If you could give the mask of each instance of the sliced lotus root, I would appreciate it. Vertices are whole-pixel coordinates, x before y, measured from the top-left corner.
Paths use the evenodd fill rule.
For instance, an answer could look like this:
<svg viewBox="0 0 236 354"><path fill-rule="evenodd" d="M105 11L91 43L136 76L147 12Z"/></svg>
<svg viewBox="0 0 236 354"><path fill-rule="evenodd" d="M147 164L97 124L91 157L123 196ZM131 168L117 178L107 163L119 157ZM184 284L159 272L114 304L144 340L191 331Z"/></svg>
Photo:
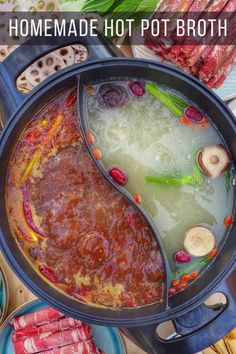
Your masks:
<svg viewBox="0 0 236 354"><path fill-rule="evenodd" d="M64 63L63 59L54 53L50 53L45 56L33 64L27 69L26 70L24 74L29 83L35 87L37 85L49 76L66 67L65 63Z"/></svg>
<svg viewBox="0 0 236 354"><path fill-rule="evenodd" d="M73 49L71 46L67 46L59 49L53 52L62 58L66 66L69 66L73 64L74 62L74 57L75 57Z"/></svg>
<svg viewBox="0 0 236 354"><path fill-rule="evenodd" d="M13 50L17 48L17 46L15 45L0 45L0 62L1 62L6 59L6 58Z"/></svg>
<svg viewBox="0 0 236 354"><path fill-rule="evenodd" d="M83 47L85 46L78 44L80 45L72 45L72 47L74 51L74 63L78 63L82 62L86 60L88 56L88 52L86 48L87 47Z"/></svg>
<svg viewBox="0 0 236 354"><path fill-rule="evenodd" d="M23 11L24 9L22 1L12 0L0 0L0 12L14 12Z"/></svg>
<svg viewBox="0 0 236 354"><path fill-rule="evenodd" d="M24 74L25 73L21 74L17 79L16 84L18 90L23 93L26 93L30 91L34 88L29 82L26 78Z"/></svg>
<svg viewBox="0 0 236 354"><path fill-rule="evenodd" d="M27 0L25 3L25 11L28 11L34 13L41 12L45 12L60 11L60 6L57 0Z"/></svg>

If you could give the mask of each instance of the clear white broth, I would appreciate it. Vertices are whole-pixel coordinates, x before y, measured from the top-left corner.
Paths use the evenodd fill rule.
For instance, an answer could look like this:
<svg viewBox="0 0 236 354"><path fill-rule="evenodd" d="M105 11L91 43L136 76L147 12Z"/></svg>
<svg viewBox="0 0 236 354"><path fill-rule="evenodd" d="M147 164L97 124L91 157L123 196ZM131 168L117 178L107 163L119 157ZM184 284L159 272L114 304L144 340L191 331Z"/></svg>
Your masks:
<svg viewBox="0 0 236 354"><path fill-rule="evenodd" d="M193 171L196 152L203 146L214 144L224 144L218 131L210 123L206 129L199 130L184 125L161 103L154 97L146 92L143 97L130 96L128 103L121 107L115 108L104 108L99 105L96 95L88 95L88 119L89 129L94 136L96 146L102 153L101 161L107 169L113 166L117 166L126 172L128 176L128 183L124 186L131 194L139 193L142 198L142 204L151 215L161 236L173 273L180 267L187 267L174 262L173 255L177 249L183 249L183 242L186 231L193 226L199 224L209 224L215 233L218 246L225 234L224 217L232 213L233 203L233 187L226 191L226 179L224 175L214 180L203 176L202 180L199 185L173 185L153 184L146 181L146 176L164 175L171 176L177 176L191 175ZM128 86L125 81L117 81L120 85ZM96 92L100 85L92 85ZM192 262L196 260L192 256Z"/></svg>

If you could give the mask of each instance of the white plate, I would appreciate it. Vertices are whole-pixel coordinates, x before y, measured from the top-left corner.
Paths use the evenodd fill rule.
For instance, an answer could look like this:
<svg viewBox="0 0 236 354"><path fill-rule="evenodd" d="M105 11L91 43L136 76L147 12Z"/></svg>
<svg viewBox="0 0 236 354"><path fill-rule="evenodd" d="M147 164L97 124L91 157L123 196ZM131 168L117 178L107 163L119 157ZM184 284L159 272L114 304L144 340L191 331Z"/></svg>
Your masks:
<svg viewBox="0 0 236 354"><path fill-rule="evenodd" d="M144 46L144 38L140 36L140 32L139 28L135 28L133 32L131 39L131 46L133 53L134 57L141 58L143 58L160 62L162 61L161 58L156 55L149 49ZM236 97L236 66L235 64L227 78L221 87L217 89L214 89L214 92L222 99L226 101ZM168 64L175 66L175 65L171 63L168 61Z"/></svg>

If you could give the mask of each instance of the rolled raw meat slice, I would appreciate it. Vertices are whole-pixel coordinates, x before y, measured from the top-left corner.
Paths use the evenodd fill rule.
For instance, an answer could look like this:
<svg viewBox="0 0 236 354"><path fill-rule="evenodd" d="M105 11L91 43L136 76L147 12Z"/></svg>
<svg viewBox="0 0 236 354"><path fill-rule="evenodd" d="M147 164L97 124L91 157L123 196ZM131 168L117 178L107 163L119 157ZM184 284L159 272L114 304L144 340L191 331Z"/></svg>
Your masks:
<svg viewBox="0 0 236 354"><path fill-rule="evenodd" d="M236 4L236 0L216 0L207 8L207 12L204 16L204 20L205 18L207 21L208 13L211 14L211 18L213 18L212 13L215 12L216 14L216 19L221 11L228 12L230 17L232 11L233 13L236 9L233 11L232 9L236 7L235 2ZM182 47L181 51L185 56L186 58L190 58L189 63L189 65L194 65L196 61L200 59L201 54L206 50L207 45L203 44L201 45L187 45ZM209 30L206 36L205 41L207 40L209 45L210 38L211 40L210 32ZM200 38L195 40L200 42ZM212 41L213 43L213 38Z"/></svg>
<svg viewBox="0 0 236 354"><path fill-rule="evenodd" d="M89 340L84 342L74 344L51 350L48 350L41 353L45 354L96 354L103 353L98 349L97 349L95 344L93 340Z"/></svg>
<svg viewBox="0 0 236 354"><path fill-rule="evenodd" d="M210 12L220 12L222 11L229 0L214 0L208 8L207 11Z"/></svg>
<svg viewBox="0 0 236 354"><path fill-rule="evenodd" d="M13 342L14 349L17 354L32 354L51 349L55 349L63 346L77 343L85 341L91 338L91 327L87 325L74 329L70 329L63 331L56 332L52 334L44 333L34 337L25 339L18 339Z"/></svg>
<svg viewBox="0 0 236 354"><path fill-rule="evenodd" d="M65 330L70 329L74 329L83 326L82 322L78 320L71 318L67 317L61 319L57 321L54 321L50 323L42 325L38 327L35 326L23 328L18 330L12 334L12 341L14 341L18 339L24 339L36 336L44 333L51 334L56 332Z"/></svg>
<svg viewBox="0 0 236 354"><path fill-rule="evenodd" d="M225 61L224 63L215 75L207 83L207 85L211 88L216 88L220 87L226 78L230 71L232 67L236 62L236 47L235 45L234 49Z"/></svg>
<svg viewBox="0 0 236 354"><path fill-rule="evenodd" d="M232 51L234 50L234 45L216 45L211 51L204 61L203 65L200 68L197 73L201 80L202 80L206 82L210 80L218 71L225 60L227 60L228 56L230 56Z"/></svg>
<svg viewBox="0 0 236 354"><path fill-rule="evenodd" d="M207 7L211 0L195 0L191 5L188 10L185 10L185 12L187 12L184 17L184 21L186 21L189 19L191 19L197 21L199 17L200 17L202 13ZM175 42L175 43L184 44L184 42L189 41L184 37L178 37L175 31L173 38ZM172 55L177 54L180 52L180 47L179 50L174 51Z"/></svg>
<svg viewBox="0 0 236 354"><path fill-rule="evenodd" d="M157 8L156 11L158 10L158 12L172 12L177 11L178 7L186 0L174 0L176 1L170 0L163 0Z"/></svg>
<svg viewBox="0 0 236 354"><path fill-rule="evenodd" d="M187 11L189 7L192 3L195 0L174 0L176 1L170 0L163 0L159 6L157 7L156 11L153 15L150 20L151 21L157 18L161 20L163 16L165 19L169 19L169 20L173 19L177 16L176 13ZM164 47L164 49L168 49L168 53L170 49L163 41L162 43L162 38L156 37L157 36L152 36L151 31L146 30L145 34L145 45L150 49L154 51L158 55L155 48L155 45L162 44L160 45ZM172 23L171 23L168 30L171 31L171 29ZM164 15L160 15L160 13L167 13ZM172 28L173 31L176 28Z"/></svg>
<svg viewBox="0 0 236 354"><path fill-rule="evenodd" d="M206 12L210 14L211 13L215 12L216 14L222 12L222 11L227 12L231 12L230 8L231 9L233 7L232 4L234 4L235 0L213 0L210 5L207 9Z"/></svg>
<svg viewBox="0 0 236 354"><path fill-rule="evenodd" d="M65 316L60 312L50 307L46 307L42 309L41 310L24 315L16 317L11 321L11 325L13 326L15 330L17 330L21 328L29 327L34 325L37 326L51 322L63 317Z"/></svg>

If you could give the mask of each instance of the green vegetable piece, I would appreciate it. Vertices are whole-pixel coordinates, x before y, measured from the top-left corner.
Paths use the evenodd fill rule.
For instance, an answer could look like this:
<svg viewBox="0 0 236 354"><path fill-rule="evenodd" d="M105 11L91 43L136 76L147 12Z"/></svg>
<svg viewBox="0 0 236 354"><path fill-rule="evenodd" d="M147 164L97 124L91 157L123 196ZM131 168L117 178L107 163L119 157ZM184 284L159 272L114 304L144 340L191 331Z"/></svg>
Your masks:
<svg viewBox="0 0 236 354"><path fill-rule="evenodd" d="M202 175L195 161L194 168L194 177L193 175L194 184L199 184L202 180Z"/></svg>
<svg viewBox="0 0 236 354"><path fill-rule="evenodd" d="M82 8L82 11L87 12L96 12L100 14L102 14L109 10L112 5L117 1L114 0L86 0Z"/></svg>
<svg viewBox="0 0 236 354"><path fill-rule="evenodd" d="M177 105L173 100L173 96L170 95L160 89L154 85L150 83L147 83L146 86L146 90L155 97L164 105L168 108L168 110L178 118L182 116L184 110Z"/></svg>
<svg viewBox="0 0 236 354"><path fill-rule="evenodd" d="M175 185L182 185L184 184L191 185L195 184L194 177L192 176L186 176L179 178L171 177L151 176L147 176L146 179L146 181L150 183Z"/></svg>
<svg viewBox="0 0 236 354"><path fill-rule="evenodd" d="M141 0L134 0L126 1L128 0L123 0L121 1L115 1L114 4L109 10L106 15L106 19L108 24L113 24L113 31L112 29L109 33L109 30L107 36L112 37L116 31L115 32L116 25L116 21L121 19L125 22L126 28L127 26L126 20L131 17L132 18L141 2Z"/></svg>
<svg viewBox="0 0 236 354"><path fill-rule="evenodd" d="M230 190L230 181L231 175L230 171L226 171L224 173L225 181L225 185L227 196L228 199L228 195Z"/></svg>
<svg viewBox="0 0 236 354"><path fill-rule="evenodd" d="M138 12L148 12L152 13L156 11L155 10L159 2L160 1L154 0L143 0L139 5L136 10L136 14Z"/></svg>
<svg viewBox="0 0 236 354"><path fill-rule="evenodd" d="M184 274L188 274L192 272L193 271L198 270L200 269L211 261L210 256L209 258L208 256L201 259L184 266L178 269L174 272L172 274L172 279L178 279Z"/></svg>
<svg viewBox="0 0 236 354"><path fill-rule="evenodd" d="M180 97L179 96L171 95L170 96L170 97L173 102L174 103L181 109L184 111L185 109L189 104L189 103Z"/></svg>

